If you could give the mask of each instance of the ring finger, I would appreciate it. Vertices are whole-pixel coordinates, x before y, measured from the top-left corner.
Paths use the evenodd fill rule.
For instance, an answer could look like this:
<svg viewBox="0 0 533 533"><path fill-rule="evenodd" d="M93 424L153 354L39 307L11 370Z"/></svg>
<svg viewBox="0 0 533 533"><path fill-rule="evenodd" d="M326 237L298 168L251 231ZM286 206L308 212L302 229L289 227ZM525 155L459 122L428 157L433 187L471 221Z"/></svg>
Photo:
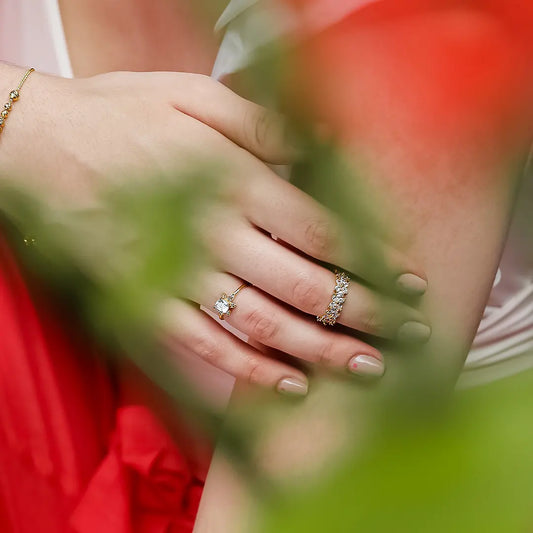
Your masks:
<svg viewBox="0 0 533 533"><path fill-rule="evenodd" d="M335 331L318 327L315 321L292 309L288 308L255 287L249 286L238 292L232 302L235 307L222 314L226 321L238 330L261 344L309 362L327 365L334 368L347 369L351 372L360 375L381 376L384 371L383 359L379 351L360 340ZM203 275L193 299L207 308L212 309L215 302L220 301L223 289L229 294L242 285L242 280L232 275L218 272L211 272ZM224 311L229 307L222 299L222 305L217 312Z"/></svg>
<svg viewBox="0 0 533 533"><path fill-rule="evenodd" d="M309 314L317 316L322 315L330 302L335 284L335 277L332 272L279 244L270 237L250 226L244 225L220 236L217 240L221 247L218 254L224 269L243 279L267 293L297 309ZM431 331L420 312L401 302L392 299L356 282L352 281L338 322L353 329L383 337L419 342L428 340Z"/></svg>
<svg viewBox="0 0 533 533"><path fill-rule="evenodd" d="M197 308L179 299L167 299L160 309L161 342L179 357L193 355L238 379L251 384L274 389L281 393L300 396L308 394L308 379L303 372L285 363L269 358L256 349L230 333Z"/></svg>

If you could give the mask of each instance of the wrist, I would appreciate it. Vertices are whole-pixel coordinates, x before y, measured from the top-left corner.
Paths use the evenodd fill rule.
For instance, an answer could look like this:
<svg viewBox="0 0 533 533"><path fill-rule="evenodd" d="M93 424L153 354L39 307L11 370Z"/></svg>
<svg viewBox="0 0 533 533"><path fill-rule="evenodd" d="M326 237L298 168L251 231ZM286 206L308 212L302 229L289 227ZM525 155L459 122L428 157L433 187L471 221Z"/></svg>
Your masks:
<svg viewBox="0 0 533 533"><path fill-rule="evenodd" d="M32 71L18 91L18 95L11 95L12 91L18 88L29 69L21 67L0 63L0 111L4 110L5 104L10 105L8 116L4 118L3 128L0 134L0 167L2 171L1 179L24 185L24 176L37 169L39 158L39 146L37 135L40 130L41 136L49 135L50 122L46 117L44 102L48 88L49 80L54 78Z"/></svg>
<svg viewBox="0 0 533 533"><path fill-rule="evenodd" d="M30 68L25 71L24 75L18 84L16 88L9 91L8 100L4 104L2 109L0 106L0 135L3 131L10 113L13 109L14 104L18 101L20 97L20 93L24 84L28 78L35 70L34 68Z"/></svg>

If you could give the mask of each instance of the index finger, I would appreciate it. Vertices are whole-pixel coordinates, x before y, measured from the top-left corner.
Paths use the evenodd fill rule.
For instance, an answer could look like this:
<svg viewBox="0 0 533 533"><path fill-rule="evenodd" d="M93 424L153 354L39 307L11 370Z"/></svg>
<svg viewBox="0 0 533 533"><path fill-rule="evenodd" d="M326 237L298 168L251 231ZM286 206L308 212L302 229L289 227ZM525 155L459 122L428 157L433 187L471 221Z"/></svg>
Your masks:
<svg viewBox="0 0 533 533"><path fill-rule="evenodd" d="M182 86L172 93L172 103L176 109L196 119L214 129L238 145L256 156L263 161L273 164L287 164L293 159L295 152L287 141L285 122L280 114L273 112L238 95L221 83L204 75L179 73L174 75L182 77L188 90L184 91ZM172 85L177 86L175 78Z"/></svg>

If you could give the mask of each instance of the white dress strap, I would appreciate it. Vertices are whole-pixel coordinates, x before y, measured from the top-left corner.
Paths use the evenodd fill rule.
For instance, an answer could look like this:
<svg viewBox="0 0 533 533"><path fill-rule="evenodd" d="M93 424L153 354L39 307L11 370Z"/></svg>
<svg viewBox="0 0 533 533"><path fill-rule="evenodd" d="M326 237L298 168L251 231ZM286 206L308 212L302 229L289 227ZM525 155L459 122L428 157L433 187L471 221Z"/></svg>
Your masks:
<svg viewBox="0 0 533 533"><path fill-rule="evenodd" d="M58 0L0 0L0 60L27 67L32 66L38 71L65 77L72 77L72 69L69 56L59 7Z"/></svg>
<svg viewBox="0 0 533 533"><path fill-rule="evenodd" d="M279 2L275 4L258 0L232 0L217 22L216 29L226 28L226 32L223 40L213 70L212 75L216 80L238 71L251 62L256 51L266 44L289 33L305 34L316 32L338 22L352 13L380 0L309 0L297 11L288 5Z"/></svg>
<svg viewBox="0 0 533 533"><path fill-rule="evenodd" d="M51 35L53 40L54 49L58 67L58 74L63 77L69 78L73 78L73 73L65 35L63 23L58 2L58 0L44 0L47 5L47 13Z"/></svg>

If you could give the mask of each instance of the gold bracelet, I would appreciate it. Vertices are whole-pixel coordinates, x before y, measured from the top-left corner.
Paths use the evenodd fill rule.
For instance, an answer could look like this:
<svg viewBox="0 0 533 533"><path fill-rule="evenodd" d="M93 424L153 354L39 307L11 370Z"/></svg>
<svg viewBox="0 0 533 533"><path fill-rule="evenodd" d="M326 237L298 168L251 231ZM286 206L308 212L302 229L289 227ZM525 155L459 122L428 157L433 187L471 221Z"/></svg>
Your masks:
<svg viewBox="0 0 533 533"><path fill-rule="evenodd" d="M26 72L19 84L17 88L9 92L9 101L3 105L4 108L1 113L0 120L0 134L2 133L4 126L10 112L11 112L14 102L18 100L20 96L20 91L23 85L32 72L34 72L35 68L29 68Z"/></svg>

